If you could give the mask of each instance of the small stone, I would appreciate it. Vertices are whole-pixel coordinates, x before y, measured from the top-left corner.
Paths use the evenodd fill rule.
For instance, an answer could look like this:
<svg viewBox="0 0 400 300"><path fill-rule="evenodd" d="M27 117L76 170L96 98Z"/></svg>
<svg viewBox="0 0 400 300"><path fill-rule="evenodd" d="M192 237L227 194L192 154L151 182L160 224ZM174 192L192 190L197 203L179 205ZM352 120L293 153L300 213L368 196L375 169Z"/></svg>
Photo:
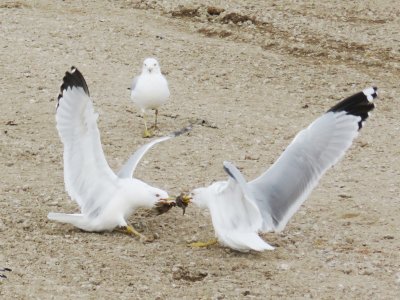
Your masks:
<svg viewBox="0 0 400 300"><path fill-rule="evenodd" d="M373 274L373 270L369 268L365 269L359 271L359 275L366 275L368 276Z"/></svg>
<svg viewBox="0 0 400 300"><path fill-rule="evenodd" d="M225 9L217 7L212 6L208 6L210 7L207 7L207 13L210 15L220 15L223 11L224 13Z"/></svg>
<svg viewBox="0 0 400 300"><path fill-rule="evenodd" d="M291 267L287 264L285 263L283 263L279 265L278 268L279 269L285 271L289 270L290 268Z"/></svg>
<svg viewBox="0 0 400 300"><path fill-rule="evenodd" d="M149 287L146 285L141 285L143 286L139 286L138 289L140 292L145 292L149 290Z"/></svg>

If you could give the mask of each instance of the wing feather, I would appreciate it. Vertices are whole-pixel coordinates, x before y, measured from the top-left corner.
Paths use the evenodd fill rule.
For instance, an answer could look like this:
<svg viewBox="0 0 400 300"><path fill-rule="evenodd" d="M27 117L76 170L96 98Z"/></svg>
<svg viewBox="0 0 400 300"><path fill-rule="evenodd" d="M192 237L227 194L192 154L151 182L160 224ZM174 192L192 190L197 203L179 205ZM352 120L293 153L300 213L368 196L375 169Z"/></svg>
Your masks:
<svg viewBox="0 0 400 300"><path fill-rule="evenodd" d="M82 213L89 213L97 208L103 203L109 200L117 186L117 177L110 168L105 158L102 148L99 131L97 125L98 114L94 112L93 104L89 96L89 92L87 85L83 76L76 68L72 67L70 72L67 72L63 80L60 91L56 115L56 126L61 140L64 145L64 177L66 189L71 198L75 200L79 205Z"/></svg>
<svg viewBox="0 0 400 300"><path fill-rule="evenodd" d="M139 162L148 150L149 150L155 145L159 143L170 139L178 136L191 130L193 128L189 127L186 127L178 131L174 132L169 135L155 139L152 141L142 146L137 150L135 152L127 161L122 167L118 173L119 178L132 178L135 170Z"/></svg>
<svg viewBox="0 0 400 300"><path fill-rule="evenodd" d="M375 108L371 100L377 96L376 88L369 88L344 100L333 107L315 121L307 128L301 131L273 165L264 173L254 180L248 183L248 187L263 215L263 231L282 231L289 220L309 195L325 172L341 158L342 158L361 128L363 122L368 116L368 112Z"/></svg>
<svg viewBox="0 0 400 300"><path fill-rule="evenodd" d="M212 216L212 220L215 231L219 241L223 244L239 251L245 251L250 249L258 251L269 250L274 249L262 239L258 234L262 224L262 217L257 206L252 200L247 197L247 191L246 182L239 170L232 164L228 162L224 162L224 170L230 175L228 182L220 182L216 183L219 187L214 195L216 198L209 202L209 209Z"/></svg>

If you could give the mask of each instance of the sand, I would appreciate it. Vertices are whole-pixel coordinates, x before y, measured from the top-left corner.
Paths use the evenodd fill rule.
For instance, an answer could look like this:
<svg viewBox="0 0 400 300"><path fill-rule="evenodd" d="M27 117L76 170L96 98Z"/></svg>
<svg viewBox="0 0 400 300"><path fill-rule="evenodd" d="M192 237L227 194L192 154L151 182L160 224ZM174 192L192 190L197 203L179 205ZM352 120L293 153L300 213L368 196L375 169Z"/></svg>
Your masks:
<svg viewBox="0 0 400 300"><path fill-rule="evenodd" d="M1 102L0 127L0 267L9 267L13 272L1 272L9 278L0 280L0 299L260 299L273 298L362 299L394 299L400 297L400 251L399 146L400 10L395 1L322 1L307 4L300 1L161 1L0 1L0 98ZM188 248L187 242L210 239L214 236L209 213L194 206L188 207L185 216L178 208L158 217L150 217L140 210L128 220L142 233L155 238L153 242L144 244L133 238L117 232L99 234L83 232L68 225L47 221L47 212L77 212L79 207L66 194L63 183L62 146L56 130L54 117L57 93L64 73L72 65L77 66L86 78L96 110L100 115L98 123L105 153L111 167L116 171L135 149L147 141L141 137L143 122L129 97L130 80L140 71L143 58L156 56L170 84L171 101L160 110L160 136L196 122L191 133L159 145L147 154L136 171L135 176L174 194L225 179L222 162L227 159L236 164L248 179L252 179L274 162L296 133L341 99L371 85L379 86L380 96L376 109L345 158L326 174L319 185L281 234L264 234L265 239L276 247L275 252L239 253L220 246L198 249Z"/></svg>

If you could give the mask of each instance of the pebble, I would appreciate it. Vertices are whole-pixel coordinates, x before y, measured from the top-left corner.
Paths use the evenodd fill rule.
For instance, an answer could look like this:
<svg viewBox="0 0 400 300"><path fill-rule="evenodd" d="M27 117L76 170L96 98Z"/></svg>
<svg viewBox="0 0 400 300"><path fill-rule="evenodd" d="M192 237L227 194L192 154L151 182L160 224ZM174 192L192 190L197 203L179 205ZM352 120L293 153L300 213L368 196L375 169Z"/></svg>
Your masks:
<svg viewBox="0 0 400 300"><path fill-rule="evenodd" d="M283 263L279 265L278 268L280 270L286 271L290 269L290 266L288 265L289 264Z"/></svg>

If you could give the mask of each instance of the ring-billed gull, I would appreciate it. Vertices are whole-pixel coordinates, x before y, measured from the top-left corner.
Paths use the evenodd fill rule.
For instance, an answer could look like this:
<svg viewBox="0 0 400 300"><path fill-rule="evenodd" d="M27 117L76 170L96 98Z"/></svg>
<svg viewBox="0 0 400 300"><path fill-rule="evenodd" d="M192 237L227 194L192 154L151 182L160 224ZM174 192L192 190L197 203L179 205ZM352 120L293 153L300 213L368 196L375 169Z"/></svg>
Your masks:
<svg viewBox="0 0 400 300"><path fill-rule="evenodd" d="M277 160L267 171L257 178L247 183L240 171L231 162L224 162L224 169L229 176L228 181L216 182L207 187L195 189L192 193L192 202L201 207L209 209L216 237L221 244L240 251L254 250L259 251L275 249L259 237L258 233L272 231L278 232L283 230L290 219L309 195L325 172L339 160L350 146L374 107L373 99L377 97L377 88L370 87L340 102L318 118L305 129L299 132L291 143ZM207 245L212 243L193 243L197 246Z"/></svg>
<svg viewBox="0 0 400 300"><path fill-rule="evenodd" d="M188 131L189 127L167 136L156 139L138 149L124 165L118 174L113 173L106 160L102 148L97 122L98 115L94 110L85 79L76 68L72 67L70 72L66 72L60 90L56 115L56 126L61 140L64 146L64 178L66 190L72 199L76 201L80 207L81 213L77 214L51 213L47 214L49 219L65 223L69 223L85 231L110 231L117 227L123 228L127 232L143 238L132 226L128 226L126 220L138 207L151 208L157 208L174 206L166 191L151 186L140 180L132 178L134 170L142 157L152 146Z"/></svg>
<svg viewBox="0 0 400 300"><path fill-rule="evenodd" d="M162 75L158 61L153 58L148 58L144 60L141 74L133 79L131 86L131 100L140 108L144 121L145 129L143 137L150 137L154 135L149 129L146 122L146 113L150 110L155 110L155 122L152 128L157 129L157 124L158 110L160 106L166 103L170 95L167 79Z"/></svg>

